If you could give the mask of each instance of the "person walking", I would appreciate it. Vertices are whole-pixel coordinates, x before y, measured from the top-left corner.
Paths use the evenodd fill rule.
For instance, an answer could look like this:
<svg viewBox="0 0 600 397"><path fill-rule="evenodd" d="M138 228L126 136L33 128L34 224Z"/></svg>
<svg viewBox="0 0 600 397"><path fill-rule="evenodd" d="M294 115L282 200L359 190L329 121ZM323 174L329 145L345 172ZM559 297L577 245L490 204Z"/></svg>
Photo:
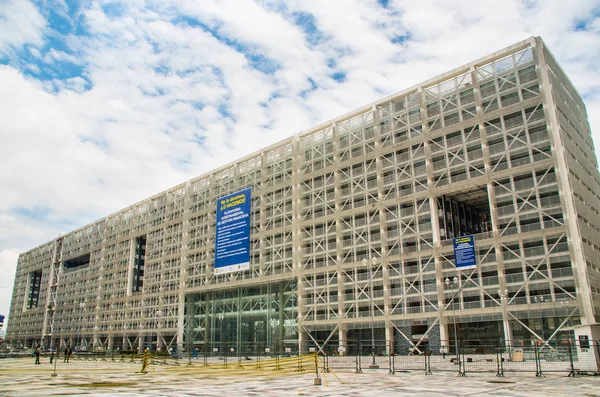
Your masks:
<svg viewBox="0 0 600 397"><path fill-rule="evenodd" d="M35 364L41 364L40 359L40 353L41 355L40 347L41 349L40 345L37 345L34 352L36 358L35 360Z"/></svg>
<svg viewBox="0 0 600 397"><path fill-rule="evenodd" d="M71 349L70 345L67 345L65 349L65 352L64 363L68 363L70 358L71 353Z"/></svg>
<svg viewBox="0 0 600 397"><path fill-rule="evenodd" d="M140 373L145 374L147 373L147 369L149 362L149 351L147 347L144 351L142 359L142 367L140 371Z"/></svg>
<svg viewBox="0 0 600 397"><path fill-rule="evenodd" d="M50 355L50 364L52 364L54 359L55 353L55 349L52 349Z"/></svg>

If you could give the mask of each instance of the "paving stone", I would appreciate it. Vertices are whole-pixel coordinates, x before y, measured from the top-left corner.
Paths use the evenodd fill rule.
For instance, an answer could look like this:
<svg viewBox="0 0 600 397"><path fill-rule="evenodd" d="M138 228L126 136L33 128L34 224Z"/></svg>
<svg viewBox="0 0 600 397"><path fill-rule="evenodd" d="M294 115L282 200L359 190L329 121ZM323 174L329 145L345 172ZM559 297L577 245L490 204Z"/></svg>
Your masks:
<svg viewBox="0 0 600 397"><path fill-rule="evenodd" d="M349 397L376 396L505 396L515 397L560 396L600 396L600 377L585 377L571 378L564 375L548 375L544 378L537 378L531 373L512 373L503 378L496 378L493 373L480 373L461 378L450 372L439 372L427 377L420 371L389 375L387 370L371 370L359 375L347 370L320 375L322 386L314 386L315 372L263 371L195 367L151 366L148 374L139 374L140 364L76 361L67 364L60 362L57 366L57 377L51 377L54 368L50 364L36 365L29 359L1 359L0 364L0 396L82 396L155 397L162 396L185 397L226 397L249 396L274 397L289 396L324 397L344 396Z"/></svg>

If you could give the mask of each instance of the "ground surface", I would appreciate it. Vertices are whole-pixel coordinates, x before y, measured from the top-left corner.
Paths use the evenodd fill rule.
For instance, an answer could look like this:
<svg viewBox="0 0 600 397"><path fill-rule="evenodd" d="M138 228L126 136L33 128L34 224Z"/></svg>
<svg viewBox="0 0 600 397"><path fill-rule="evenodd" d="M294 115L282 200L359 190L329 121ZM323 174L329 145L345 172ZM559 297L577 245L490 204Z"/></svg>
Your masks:
<svg viewBox="0 0 600 397"><path fill-rule="evenodd" d="M56 370L57 376L52 378L53 366L44 358L41 365L33 365L34 358L0 359L0 396L213 396L223 397L246 396L477 396L600 396L600 377L593 376L570 378L563 374L537 378L532 373L520 374L509 374L504 378L496 378L493 373L471 374L464 378L457 378L453 372L440 372L426 377L422 371L405 372L389 375L387 370L366 370L361 375L348 370L320 375L322 386L314 386L315 374L306 364L306 372L294 372L298 367L284 365L282 371L274 371L269 368L257 369L250 366L244 369L236 369L234 364L227 370L217 363L208 368L203 368L201 362L194 362L194 366L188 367L185 361L179 366L151 365L147 374L135 373L141 369L139 363L100 361L73 361L67 364L59 361Z"/></svg>

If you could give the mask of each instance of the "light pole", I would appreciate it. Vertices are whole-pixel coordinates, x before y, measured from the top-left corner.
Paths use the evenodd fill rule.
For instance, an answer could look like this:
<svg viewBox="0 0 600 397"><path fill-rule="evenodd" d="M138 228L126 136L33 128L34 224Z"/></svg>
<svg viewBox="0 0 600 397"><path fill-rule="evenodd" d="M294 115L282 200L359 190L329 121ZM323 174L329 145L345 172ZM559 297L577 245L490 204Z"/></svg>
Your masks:
<svg viewBox="0 0 600 397"><path fill-rule="evenodd" d="M544 296L540 295L534 297L534 301L538 304L539 315L540 319L540 325L542 337L542 349L545 343L545 335L543 321L541 305L544 301Z"/></svg>
<svg viewBox="0 0 600 397"><path fill-rule="evenodd" d="M450 303L452 304L453 314L454 338L455 349L456 359L459 366L459 373L460 371L461 365L458 348L457 328L456 323L456 317L454 300L459 291L458 289L452 297ZM450 287L452 283L452 288L458 287L458 277L455 276L452 281L448 278L445 279L445 283L447 287Z"/></svg>
<svg viewBox="0 0 600 397"><path fill-rule="evenodd" d="M363 259L362 262L364 267L368 268L369 274L370 290L369 288L370 308L370 317L371 339L371 348L372 362L369 367L374 369L379 368L375 361L375 348L374 325L374 314L373 291L373 283L372 268L376 263L376 258L371 258L371 267L367 259Z"/></svg>
<svg viewBox="0 0 600 397"><path fill-rule="evenodd" d="M85 302L80 302L79 304L80 314L80 318L78 330L78 343L77 341L78 346L78 350L81 350L81 330L83 319L83 312L85 308Z"/></svg>

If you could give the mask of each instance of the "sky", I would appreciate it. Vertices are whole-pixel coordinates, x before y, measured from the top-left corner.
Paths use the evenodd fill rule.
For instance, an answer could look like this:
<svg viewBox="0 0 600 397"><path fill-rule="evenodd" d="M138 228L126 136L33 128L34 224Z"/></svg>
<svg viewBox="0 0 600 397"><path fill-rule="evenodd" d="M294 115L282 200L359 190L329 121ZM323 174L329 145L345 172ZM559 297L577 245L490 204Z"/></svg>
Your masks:
<svg viewBox="0 0 600 397"><path fill-rule="evenodd" d="M8 314L18 254L141 200L319 124L532 36L542 36L586 102L596 147L600 147L600 0L500 0L496 1L456 0L291 0L287 1L203 0L128 0L124 1L64 0L0 0L0 314Z"/></svg>

